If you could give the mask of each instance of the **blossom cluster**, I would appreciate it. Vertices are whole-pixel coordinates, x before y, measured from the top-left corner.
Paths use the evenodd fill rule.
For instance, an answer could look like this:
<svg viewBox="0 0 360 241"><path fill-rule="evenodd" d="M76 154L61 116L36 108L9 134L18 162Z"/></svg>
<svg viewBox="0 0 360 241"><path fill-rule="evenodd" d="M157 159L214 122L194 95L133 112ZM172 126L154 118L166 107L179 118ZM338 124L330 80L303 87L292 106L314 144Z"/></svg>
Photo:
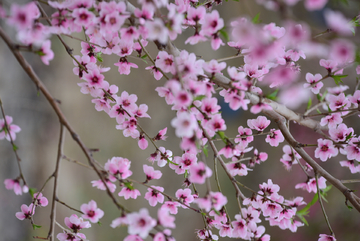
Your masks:
<svg viewBox="0 0 360 241"><path fill-rule="evenodd" d="M12 4L8 13L0 6L0 17L17 30L16 38L24 47L38 55L46 66L54 57L50 39L51 35L69 35L83 31L85 37L81 42L81 54L73 56L73 73L81 80L78 84L81 93L90 95L96 111L103 111L116 121L116 129L122 131L123 135L135 139L141 151L149 148L149 141L156 150L147 158L149 165L143 164L144 182L135 182L146 186L148 192L141 194L132 178L131 161L123 157L112 157L103 166L98 180L92 181L92 186L113 193L119 185L118 196L125 199L135 199L143 195L151 207L159 206L156 219L151 216L147 208L142 208L137 212L123 211L120 217L112 221L111 228L126 224L129 234L124 240L142 240L150 236L155 240L175 240L170 230L176 228L175 217L179 208L190 209L202 214L206 223L205 228L197 231L197 236L202 240L217 240L218 236L261 241L271 240L261 222L266 219L270 225L296 232L298 228L304 225L296 216L299 206L306 204L302 197L287 200L279 193L280 187L270 180L259 185L259 192L254 191L251 197L241 197L242 205L236 215L229 215L225 209L229 199L221 192L208 189L204 195L191 188L197 185L208 184L216 171L206 162L205 151L211 145L215 162L219 161L228 177L234 185L269 158L269 154L252 146L254 139L265 135L264 141L272 147L277 147L285 141L285 134L266 117L258 114L278 110L265 92L272 88L281 89L283 95L299 94L292 97L297 103L286 100L283 106L296 106L306 101L313 93L320 104L312 106L310 100L307 112L301 118L311 118L311 111L317 110L321 118L316 129L321 131L322 137L317 140L314 156L324 162L341 154L346 156L346 160L340 161L340 165L349 168L351 173L360 173L360 138L353 129L344 123L345 118L359 111L360 90L345 94L350 86L341 84L346 67L356 62L356 45L348 39L355 31L355 24L339 12L325 9L325 22L339 38L329 39L327 44L314 40L310 26L290 20L280 23L259 24L246 17L237 17L230 22L227 37L225 23L216 7L221 1L211 1L204 3L197 1L137 0L139 8L126 1L66 0L61 2L47 1L54 11L48 18L51 24L41 24L41 15L45 18L39 3L31 2L24 5ZM170 123L180 141L181 155L176 155L158 142L166 140L167 126L152 136L139 125L139 121L150 120L148 104L137 104L138 97L105 80L105 74L111 68L102 65L102 58L108 55L118 56L115 65L120 75L128 75L140 67L135 63L147 58L152 62L145 69L159 82L156 92L177 115ZM58 240L85 240L87 236L79 231L91 227L90 223L97 223L105 215L93 200L80 206L82 216L72 215L64 219L68 229L57 235ZM206 61L193 52L178 49L171 43L184 33L185 29L191 29L191 36L186 38L185 44L195 45L201 42L209 42L212 50L218 50L224 46L230 47L235 53L236 58L242 58L244 64L237 66L229 66L224 59ZM294 148L301 145L284 145L281 161L288 171L296 164L300 164L306 175L306 182L298 183L295 188L317 193L319 189L326 189L326 181L324 177L315 178L314 167L300 162L301 156ZM247 126L240 125L234 139L226 136L227 127L217 95L218 93L233 111L248 110L258 117L247 120ZM148 185L152 180L161 179L163 171L153 168L155 162L159 168L167 167L175 173L184 177L184 188L178 188L173 197L162 186ZM35 193L33 202L28 206L23 204L16 216L19 220L32 219L37 206L46 206L49 201L40 193ZM13 124L10 115L0 120L0 138L14 141L21 128ZM293 7L300 0L256 0L268 9L278 10L284 7ZM300 59L319 58L319 72L305 72L305 78L301 79ZM27 185L20 186L20 178L6 179L4 183L7 189L12 189L18 195L28 191ZM304 6L310 11L323 9L328 0L304 0ZM153 41L159 50L153 59L146 48ZM331 235L320 234L319 241L336 239ZM338 86L330 87L324 82L332 78ZM222 142L216 147L214 143L218 136ZM360 67L356 66L356 75L360 75ZM302 99L300 92L307 98Z"/></svg>

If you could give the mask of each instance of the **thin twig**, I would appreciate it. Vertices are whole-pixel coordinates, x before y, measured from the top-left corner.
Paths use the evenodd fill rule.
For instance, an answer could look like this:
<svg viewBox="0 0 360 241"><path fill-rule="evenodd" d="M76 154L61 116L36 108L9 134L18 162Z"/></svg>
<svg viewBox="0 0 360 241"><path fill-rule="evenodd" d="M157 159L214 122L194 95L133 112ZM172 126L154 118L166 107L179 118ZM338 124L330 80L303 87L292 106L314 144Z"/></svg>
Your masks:
<svg viewBox="0 0 360 241"><path fill-rule="evenodd" d="M10 138L10 142L12 146L12 148L16 157L17 162L20 175L20 177L23 181L24 185L27 185L26 181L23 174L21 167L21 160L17 152L17 148L12 137L10 133L10 127L6 120L6 117L5 112L3 107L1 97L0 100L0 106L1 112L3 116L4 120L4 125L6 130L4 130L2 131L7 131Z"/></svg>
<svg viewBox="0 0 360 241"><path fill-rule="evenodd" d="M50 219L50 226L48 234L48 240L50 237L50 241L55 240L55 230L56 210L56 204L58 185L58 180L60 168L60 163L62 156L63 150L63 146L65 134L65 130L63 125L60 122L60 130L58 146L57 160L56 161L55 170L53 174L54 178L54 185L53 190L52 203Z"/></svg>
<svg viewBox="0 0 360 241"><path fill-rule="evenodd" d="M320 190L318 182L318 174L319 173L315 172L316 185L317 189L318 198L323 214L328 227L332 236L335 237L334 233L332 229L327 215L322 201L322 197L320 193Z"/></svg>
<svg viewBox="0 0 360 241"><path fill-rule="evenodd" d="M100 171L94 164L92 155L88 149L82 141L78 135L73 129L62 112L58 105L58 103L54 97L52 96L43 83L34 71L29 63L25 59L21 53L15 48L13 43L0 26L0 36L6 43L24 70L28 75L32 81L36 84L37 88L41 91L57 115L59 119L60 123L62 123L70 133L74 141L78 144L80 148L87 158L89 164L97 174L104 184L108 195L112 200L115 205L120 209L124 209L124 207L120 204L117 201L107 185L105 180Z"/></svg>
<svg viewBox="0 0 360 241"><path fill-rule="evenodd" d="M60 200L56 197L55 198L56 202L58 202L63 205L72 210L77 212L81 214L85 214L83 212L77 209L70 206L64 202Z"/></svg>

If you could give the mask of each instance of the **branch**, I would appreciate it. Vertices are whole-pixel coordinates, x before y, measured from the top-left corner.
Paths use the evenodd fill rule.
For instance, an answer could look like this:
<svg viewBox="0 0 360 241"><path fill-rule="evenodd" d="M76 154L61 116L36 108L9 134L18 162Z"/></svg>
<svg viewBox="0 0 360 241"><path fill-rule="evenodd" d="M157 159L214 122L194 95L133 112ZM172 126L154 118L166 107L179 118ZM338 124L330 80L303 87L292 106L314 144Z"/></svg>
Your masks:
<svg viewBox="0 0 360 241"><path fill-rule="evenodd" d="M286 126L286 122L285 117L281 116L273 110L264 110L265 115L266 114L276 122L284 137L287 141L297 152L314 170L317 173L324 177L331 184L339 190L346 198L346 202L349 201L360 213L360 205L359 198L339 180L330 174L324 169L313 159L309 155L299 144L294 138L291 134Z"/></svg>
<svg viewBox="0 0 360 241"><path fill-rule="evenodd" d="M58 105L57 101L52 96L30 65L25 59L21 53L14 47L14 43L11 40L6 34L0 26L0 36L5 42L8 46L13 54L16 58L21 66L25 71L33 82L35 83L37 87L43 94L49 103L52 107L59 119L59 122L66 127L66 128L70 133L74 141L78 144L80 148L88 159L89 164L97 174L104 184L106 188L107 193L119 210L120 209L124 210L124 207L118 203L114 196L106 184L106 182L99 169L94 165L94 161L92 155L88 149L80 139L78 135L73 129L65 117Z"/></svg>
<svg viewBox="0 0 360 241"><path fill-rule="evenodd" d="M50 227L48 234L48 240L50 237L50 241L54 240L55 238L55 230L56 210L56 202L57 196L58 182L58 178L60 167L60 162L62 157L63 143L64 138L65 134L64 128L62 124L60 124L60 134L58 146L58 151L56 163L55 170L53 174L54 180L54 184L52 200L52 205L50 219L51 220Z"/></svg>

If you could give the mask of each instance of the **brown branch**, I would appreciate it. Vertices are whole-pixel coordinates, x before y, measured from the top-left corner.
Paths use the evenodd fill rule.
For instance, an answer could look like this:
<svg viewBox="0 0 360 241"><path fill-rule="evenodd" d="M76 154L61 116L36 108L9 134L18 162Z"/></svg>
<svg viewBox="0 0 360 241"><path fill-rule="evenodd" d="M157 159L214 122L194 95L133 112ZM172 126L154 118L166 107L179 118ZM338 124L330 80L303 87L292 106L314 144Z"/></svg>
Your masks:
<svg viewBox="0 0 360 241"><path fill-rule="evenodd" d="M120 209L124 209L124 207L118 203L114 196L108 187L104 178L99 169L94 165L94 161L91 153L81 140L77 133L73 129L65 117L58 105L56 99L52 96L30 65L25 59L21 53L14 47L14 44L0 26L0 36L5 42L8 46L15 57L18 61L21 66L38 88L43 94L49 103L52 107L59 119L59 122L64 125L71 135L74 141L78 144L80 148L83 152L88 160L89 164L97 174L104 184L106 189L107 193L112 200L115 205Z"/></svg>
<svg viewBox="0 0 360 241"><path fill-rule="evenodd" d="M360 213L360 205L359 198L353 192L353 191L346 187L341 181L330 174L324 169L313 159L309 155L301 146L299 142L297 142L291 134L286 125L286 119L282 116L272 110L264 110L263 112L271 118L276 122L284 137L287 141L308 164L312 167L314 171L322 176L331 184L339 190L346 198L346 202L349 201Z"/></svg>
<svg viewBox="0 0 360 241"><path fill-rule="evenodd" d="M58 185L58 179L60 167L60 163L62 156L65 133L63 125L60 122L60 133L59 137L58 150L56 163L55 170L53 174L54 180L53 194L52 199L52 203L50 219L51 220L50 227L48 234L48 240L50 237L50 241L54 240L55 238L55 230L56 210L56 204Z"/></svg>
<svg viewBox="0 0 360 241"><path fill-rule="evenodd" d="M19 156L17 152L17 148L12 137L10 133L10 127L6 120L6 117L5 112L3 107L1 97L0 99L0 107L2 115L3 115L5 128L8 133L10 140L10 142L12 146L12 148L16 157L19 171L20 178L23 180L23 184L26 185L27 185L26 181L23 174L21 167L21 158Z"/></svg>

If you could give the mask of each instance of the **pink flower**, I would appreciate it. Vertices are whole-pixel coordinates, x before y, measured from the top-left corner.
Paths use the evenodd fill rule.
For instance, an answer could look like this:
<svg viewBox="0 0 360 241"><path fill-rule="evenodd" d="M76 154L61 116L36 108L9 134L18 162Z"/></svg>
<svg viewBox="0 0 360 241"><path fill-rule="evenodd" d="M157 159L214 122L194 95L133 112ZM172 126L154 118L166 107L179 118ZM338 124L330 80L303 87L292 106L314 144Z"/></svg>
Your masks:
<svg viewBox="0 0 360 241"><path fill-rule="evenodd" d="M348 40L344 39L334 39L336 40L332 40L330 48L330 57L335 60L339 63L341 64L345 64L354 61L355 54L355 50L356 48L354 44Z"/></svg>
<svg viewBox="0 0 360 241"><path fill-rule="evenodd" d="M130 69L133 68L137 68L139 67L135 64L127 61L128 60L124 57L121 57L119 61L120 62L113 64L116 66L118 66L118 70L120 74L129 75L130 73Z"/></svg>
<svg viewBox="0 0 360 241"><path fill-rule="evenodd" d="M128 229L128 233L131 234L135 235L136 234L140 236L141 238L145 239L148 235L151 229L155 227L157 223L156 220L149 216L148 210L144 208L142 208L138 213L134 212L127 215L128 223L129 224Z"/></svg>
<svg viewBox="0 0 360 241"><path fill-rule="evenodd" d="M94 14L86 9L87 8L77 8L72 11L72 16L74 19L74 24L75 24L82 27L87 28L96 23L96 18Z"/></svg>
<svg viewBox="0 0 360 241"><path fill-rule="evenodd" d="M219 131L223 131L226 130L226 126L225 121L222 117L221 114L215 114L207 123L206 121L206 126L209 136L211 137L215 135L215 132Z"/></svg>
<svg viewBox="0 0 360 241"><path fill-rule="evenodd" d="M90 71L87 72L89 73L85 73L83 78L90 84L88 85L96 88L102 88L105 76L101 74L99 69L94 69Z"/></svg>
<svg viewBox="0 0 360 241"><path fill-rule="evenodd" d="M148 146L148 142L145 137L144 134L140 134L139 138L138 145L140 149L145 150Z"/></svg>
<svg viewBox="0 0 360 241"><path fill-rule="evenodd" d="M18 30L22 30L30 28L34 22L34 20L40 17L40 12L38 8L37 7L35 2L31 2L27 4L22 6L15 4L11 4L10 16L8 20L8 23L13 26L15 26Z"/></svg>
<svg viewBox="0 0 360 241"><path fill-rule="evenodd" d="M360 140L359 136L358 138L351 138L350 142L349 143L344 149L345 152L347 156L348 161L349 160L358 160L356 161L360 162L360 145L358 144Z"/></svg>
<svg viewBox="0 0 360 241"><path fill-rule="evenodd" d="M266 117L262 116L258 116L257 119L248 119L247 122L248 126L252 129L254 129L260 132L261 132L269 126L271 122Z"/></svg>
<svg viewBox="0 0 360 241"><path fill-rule="evenodd" d="M256 148L254 151L254 155L252 159L249 161L249 165L250 167L254 167L256 163L257 164L261 164L259 163L266 161L268 158L268 154L264 152L259 152Z"/></svg>
<svg viewBox="0 0 360 241"><path fill-rule="evenodd" d="M175 228L176 226L174 222L176 217L169 215L169 210L165 208L160 208L158 211L158 220L160 224L161 225L166 228Z"/></svg>
<svg viewBox="0 0 360 241"><path fill-rule="evenodd" d="M231 162L226 164L226 167L229 172L231 176L235 176L237 175L241 176L245 176L247 175L249 170L252 170L248 168L247 168L245 164L238 162Z"/></svg>
<svg viewBox="0 0 360 241"><path fill-rule="evenodd" d="M93 187L96 187L101 190L106 190L106 188L104 184L101 179L99 180L91 181ZM117 186L108 180L105 180L106 184L110 191L111 192L113 193L115 191L116 187Z"/></svg>
<svg viewBox="0 0 360 241"><path fill-rule="evenodd" d="M35 214L35 207L34 209L33 204L31 204L28 206L24 204L22 205L21 206L21 212L17 212L15 216L20 220L29 219Z"/></svg>
<svg viewBox="0 0 360 241"><path fill-rule="evenodd" d="M316 10L320 10L325 6L328 1L329 0L305 0L305 6L307 10L312 11Z"/></svg>
<svg viewBox="0 0 360 241"><path fill-rule="evenodd" d="M183 203L187 205L188 205L194 201L194 198L192 194L191 195L191 190L188 188L184 189L178 189L175 194L176 197ZM185 208L186 209L187 207L182 205L181 207Z"/></svg>
<svg viewBox="0 0 360 241"><path fill-rule="evenodd" d="M219 63L215 60L213 58L210 62L206 63L203 64L203 66L204 70L212 74L213 76L216 73L220 73L226 67L226 63L224 62Z"/></svg>
<svg viewBox="0 0 360 241"><path fill-rule="evenodd" d="M320 158L320 160L324 162L328 159L332 157L334 157L338 155L338 149L334 146L332 141L330 140L325 140L320 138L320 139L317 140L318 144L318 146L315 151L315 156L316 158Z"/></svg>
<svg viewBox="0 0 360 241"><path fill-rule="evenodd" d="M355 165L355 161L353 160L347 160L343 161L340 161L340 165L343 167L347 167L349 168L351 173L353 174L359 172L360 172L360 165Z"/></svg>
<svg viewBox="0 0 360 241"><path fill-rule="evenodd" d="M329 73L333 72L336 67L338 66L338 62L334 60L330 59L326 60L325 59L321 59L319 63L320 65L321 66L327 69Z"/></svg>
<svg viewBox="0 0 360 241"><path fill-rule="evenodd" d="M296 189L300 189L306 190L310 193L312 192L317 193L316 179L314 178L313 178L304 183L300 183L295 186ZM319 179L318 177L318 185L320 189L325 189L326 187L326 179L324 177L320 177Z"/></svg>
<svg viewBox="0 0 360 241"><path fill-rule="evenodd" d="M270 84L270 88L276 87L280 85L286 85L290 84L296 80L298 76L299 72L296 68L287 66L279 66L275 68L274 68L270 73L265 76L263 81Z"/></svg>
<svg viewBox="0 0 360 241"><path fill-rule="evenodd" d="M224 23L223 19L220 18L217 10L213 10L211 13L207 13L203 19L199 22L202 24L202 28L201 29L200 34L206 36L210 36L218 31L224 27Z"/></svg>
<svg viewBox="0 0 360 241"><path fill-rule="evenodd" d="M159 186L150 186L153 188L148 188L147 190L149 191L145 194L144 198L148 200L151 207L152 206L156 206L157 203L163 203L164 201L164 195L160 193L164 191L164 188ZM159 190L160 192L158 192Z"/></svg>
<svg viewBox="0 0 360 241"><path fill-rule="evenodd" d="M23 189L22 191L22 187L21 187L18 179L5 179L4 181L5 187L8 191L9 190L13 189L16 195L22 195Z"/></svg>
<svg viewBox="0 0 360 241"><path fill-rule="evenodd" d="M309 83L306 83L303 85L305 89L306 88L310 87L312 92L315 94L318 94L323 85L323 83L319 81L322 77L320 74L315 74L315 76L310 73L307 73L306 76L306 81Z"/></svg>
<svg viewBox="0 0 360 241"><path fill-rule="evenodd" d="M347 137L351 134L354 134L354 130L353 128L349 128L343 123L340 124L335 127L337 128L330 128L329 126L329 132L331 139L337 142L344 141L345 141Z"/></svg>
<svg viewBox="0 0 360 241"><path fill-rule="evenodd" d="M320 124L321 126L325 126L328 125L330 129L331 128L335 128L338 124L342 123L343 119L341 118L341 114L339 113L333 113L331 114L326 116L322 118Z"/></svg>
<svg viewBox="0 0 360 241"><path fill-rule="evenodd" d="M177 202L170 201L166 201L161 207L161 209L165 209L169 210L170 214L177 214L178 212L178 207L181 205Z"/></svg>
<svg viewBox="0 0 360 241"><path fill-rule="evenodd" d="M113 157L112 159L107 161L108 162L104 165L104 169L108 171L111 175L109 175L109 179L114 182L114 181L118 180L115 178L125 179L131 176L132 175L132 171L130 171L130 167L131 163L128 159L120 157Z"/></svg>
<svg viewBox="0 0 360 241"><path fill-rule="evenodd" d="M169 73L175 74L176 70L173 56L164 51L160 51L158 54L158 55L155 62L157 68L160 68L163 72L167 73L171 72Z"/></svg>
<svg viewBox="0 0 360 241"><path fill-rule="evenodd" d="M137 197L141 195L140 191L136 189L135 190L132 186L130 187L123 187L121 191L118 194L119 197L123 196L125 200L129 199L131 197L132 199L136 199Z"/></svg>
<svg viewBox="0 0 360 241"><path fill-rule="evenodd" d="M82 204L80 208L80 209L84 214L81 216L85 219L89 219L91 223L97 223L101 217L102 218L104 215L104 213L101 209L97 208L97 205L95 201L91 200L88 204Z"/></svg>
<svg viewBox="0 0 360 241"><path fill-rule="evenodd" d="M242 145L247 146L249 143L253 141L254 137L252 135L252 130L248 128L244 128L243 126L239 126L238 129L239 136L238 134L235 139L235 143L240 143Z"/></svg>
<svg viewBox="0 0 360 241"><path fill-rule="evenodd" d="M271 133L266 137L265 141L271 145L271 146L276 147L282 142L285 140L283 135L282 134L280 130L271 129L270 131Z"/></svg>
<svg viewBox="0 0 360 241"><path fill-rule="evenodd" d="M248 233L248 228L244 219L241 218L241 215L235 215L236 221L232 221L231 223L234 229L233 230L232 234L232 238L238 238L247 239Z"/></svg>
<svg viewBox="0 0 360 241"><path fill-rule="evenodd" d="M163 129L159 131L159 132L153 139L156 141L160 140L164 140L168 137L166 136L165 135L167 131L167 127Z"/></svg>
<svg viewBox="0 0 360 241"><path fill-rule="evenodd" d="M273 183L271 179L270 180L269 178L267 183L259 184L260 191L259 192L260 194L268 196L272 196L278 193L280 189L279 185Z"/></svg>
<svg viewBox="0 0 360 241"><path fill-rule="evenodd" d="M111 224L109 225L113 228L115 228L119 226L125 225L129 224L128 223L126 215L124 215L122 216L117 218L113 220Z"/></svg>
<svg viewBox="0 0 360 241"><path fill-rule="evenodd" d="M153 170L155 169L151 166L145 165L143 165L143 170L146 175L147 182L148 181L155 179L160 179L162 175L161 171L157 170Z"/></svg>
<svg viewBox="0 0 360 241"><path fill-rule="evenodd" d="M167 43L168 39L169 32L165 25L164 24L163 20L157 18L153 21L146 21L145 26L148 31L148 39L151 40L158 40L160 43L165 44Z"/></svg>
<svg viewBox="0 0 360 241"><path fill-rule="evenodd" d="M158 68L154 66L149 66L144 69L149 70L150 70L150 72L155 76L153 77L157 80L160 80L163 76L163 75L159 68Z"/></svg>
<svg viewBox="0 0 360 241"><path fill-rule="evenodd" d="M191 138L194 134L194 132L198 127L196 120L196 119L193 114L186 112L178 112L177 117L175 118L171 121L171 125L175 128L176 128L175 132L177 137L186 137Z"/></svg>
<svg viewBox="0 0 360 241"><path fill-rule="evenodd" d="M44 64L49 65L49 61L53 59L54 57L54 53L51 49L51 42L50 40L46 40L42 45L41 50L40 48L39 54L41 59Z"/></svg>
<svg viewBox="0 0 360 241"><path fill-rule="evenodd" d="M352 35L352 32L355 31L354 25L350 20L345 18L342 13L337 11L333 11L329 9L325 9L324 14L325 20L328 26L331 30L343 35L347 36Z"/></svg>
<svg viewBox="0 0 360 241"><path fill-rule="evenodd" d="M206 178L210 177L212 174L212 170L208 167L202 162L200 162L193 165L191 165L190 170L189 181L193 183L203 184L204 183Z"/></svg>
<svg viewBox="0 0 360 241"><path fill-rule="evenodd" d="M125 237L123 241L142 241L144 240L137 235L129 235Z"/></svg>
<svg viewBox="0 0 360 241"><path fill-rule="evenodd" d="M9 141L12 139L14 142L16 138L16 133L20 132L21 130L21 128L19 126L12 124L13 118L10 116L5 115L5 121L4 119L0 119L0 140L4 139L4 138ZM6 120L6 125L5 123ZM11 135L11 139L10 137Z"/></svg>
<svg viewBox="0 0 360 241"><path fill-rule="evenodd" d="M63 233L59 233L56 237L61 241L79 241L86 240L86 236L82 233L78 233L74 234L68 232L64 230Z"/></svg>
<svg viewBox="0 0 360 241"><path fill-rule="evenodd" d="M65 217L65 219L64 221L67 227L71 229L74 233L76 233L82 229L85 228L90 228L91 226L91 225L88 221L84 221L83 219L78 217L76 214L73 214L69 217Z"/></svg>
<svg viewBox="0 0 360 241"><path fill-rule="evenodd" d="M320 234L319 237L318 241L336 241L336 238L330 235L322 234Z"/></svg>
<svg viewBox="0 0 360 241"><path fill-rule="evenodd" d="M33 203L35 203L36 206L40 205L40 206L44 207L48 205L48 199L45 197L44 197L42 193L35 193L33 196L34 200L35 199Z"/></svg>

